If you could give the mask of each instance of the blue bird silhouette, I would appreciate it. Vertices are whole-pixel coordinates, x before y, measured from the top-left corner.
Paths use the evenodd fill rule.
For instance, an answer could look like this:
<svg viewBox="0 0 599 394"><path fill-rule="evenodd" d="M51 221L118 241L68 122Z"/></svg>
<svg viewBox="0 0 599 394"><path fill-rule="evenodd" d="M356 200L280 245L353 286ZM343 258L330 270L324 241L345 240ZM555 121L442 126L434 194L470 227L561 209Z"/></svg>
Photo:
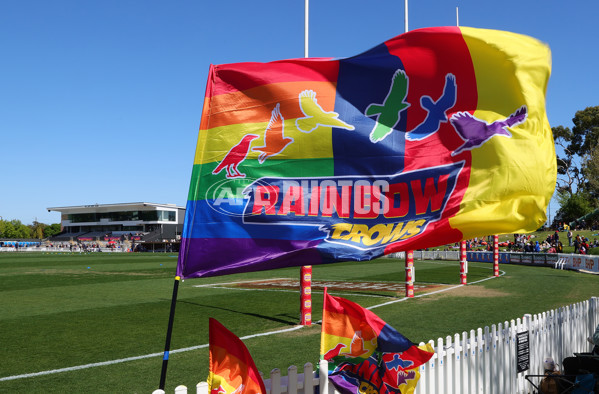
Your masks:
<svg viewBox="0 0 599 394"><path fill-rule="evenodd" d="M388 369L402 370L409 369L413 364L414 366L414 361L404 360L397 354L394 354L392 360L384 363Z"/></svg>
<svg viewBox="0 0 599 394"><path fill-rule="evenodd" d="M427 111L427 115L423 122L405 135L408 141L419 141L431 135L439 130L440 124L449 121L446 112L454 106L456 102L457 91L456 78L453 74L448 73L445 78L445 84L443 93L437 101L433 101L431 97L426 95L421 97L421 106Z"/></svg>

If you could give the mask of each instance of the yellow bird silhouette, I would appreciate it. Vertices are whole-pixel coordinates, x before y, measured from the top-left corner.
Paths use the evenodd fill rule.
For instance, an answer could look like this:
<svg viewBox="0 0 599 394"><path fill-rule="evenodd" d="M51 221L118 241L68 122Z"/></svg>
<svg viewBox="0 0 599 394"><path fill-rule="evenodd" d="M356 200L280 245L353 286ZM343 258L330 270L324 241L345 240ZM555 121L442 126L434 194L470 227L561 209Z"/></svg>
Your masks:
<svg viewBox="0 0 599 394"><path fill-rule="evenodd" d="M297 129L308 134L319 126L340 128L354 131L355 127L339 119L338 120L339 114L333 111L327 112L317 103L316 92L309 90L304 90L299 95L299 99L300 107L305 117L295 119Z"/></svg>

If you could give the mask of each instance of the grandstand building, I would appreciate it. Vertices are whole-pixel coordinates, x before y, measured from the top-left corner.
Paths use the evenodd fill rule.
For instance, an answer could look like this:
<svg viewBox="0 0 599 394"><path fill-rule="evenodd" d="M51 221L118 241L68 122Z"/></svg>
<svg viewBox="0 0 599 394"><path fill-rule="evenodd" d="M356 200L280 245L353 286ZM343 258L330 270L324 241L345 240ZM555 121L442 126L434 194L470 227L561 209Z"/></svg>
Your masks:
<svg viewBox="0 0 599 394"><path fill-rule="evenodd" d="M170 204L161 204L142 202L137 203L105 204L59 207L50 207L46 210L61 212L61 224L62 232L54 239L61 239L75 241L88 241L103 240L120 237L147 242L176 242L180 239L185 213L185 208Z"/></svg>

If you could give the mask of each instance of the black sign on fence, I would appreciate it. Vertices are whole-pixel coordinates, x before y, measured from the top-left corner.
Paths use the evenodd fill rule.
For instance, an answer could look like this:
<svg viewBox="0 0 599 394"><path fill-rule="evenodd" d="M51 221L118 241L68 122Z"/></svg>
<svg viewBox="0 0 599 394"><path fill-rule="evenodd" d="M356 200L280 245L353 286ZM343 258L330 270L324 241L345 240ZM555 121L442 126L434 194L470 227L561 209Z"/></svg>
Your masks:
<svg viewBox="0 0 599 394"><path fill-rule="evenodd" d="M516 341L517 363L517 373L523 372L529 369L530 365L530 357L529 342L528 331L524 332L518 333L516 335Z"/></svg>

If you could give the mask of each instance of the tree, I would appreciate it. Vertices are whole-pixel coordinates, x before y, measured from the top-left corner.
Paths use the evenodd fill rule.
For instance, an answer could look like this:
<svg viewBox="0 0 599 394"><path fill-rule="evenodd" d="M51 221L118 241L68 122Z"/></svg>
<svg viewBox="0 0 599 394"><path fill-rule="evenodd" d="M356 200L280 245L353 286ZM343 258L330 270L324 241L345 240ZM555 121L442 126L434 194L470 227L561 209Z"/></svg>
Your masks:
<svg viewBox="0 0 599 394"><path fill-rule="evenodd" d="M590 153L596 146L599 140L599 106L589 107L581 111L577 111L573 120L574 126L572 130L572 139L570 144L570 148L573 153L582 157Z"/></svg>
<svg viewBox="0 0 599 394"><path fill-rule="evenodd" d="M597 197L599 194L599 142L590 151L583 163L583 171L586 176L589 186L589 190Z"/></svg>
<svg viewBox="0 0 599 394"><path fill-rule="evenodd" d="M11 222L13 225L15 229L15 236L12 238L30 238L32 237L31 230L27 225L23 224L18 220L12 220Z"/></svg>
<svg viewBox="0 0 599 394"><path fill-rule="evenodd" d="M570 149L570 145L573 137L572 132L569 128L560 125L552 128L552 130L554 141L557 146L561 147L564 152L562 155L556 153L558 179L557 177L557 188L558 192L567 192L572 194L574 190L578 188L582 182L581 174L579 169L575 164L575 155Z"/></svg>
<svg viewBox="0 0 599 394"><path fill-rule="evenodd" d="M44 238L44 230L47 225L43 223L41 223L36 220L29 226L33 239L34 238L40 239Z"/></svg>
<svg viewBox="0 0 599 394"><path fill-rule="evenodd" d="M3 236L6 238L17 238L17 235L15 227L11 221L7 221L6 223L5 221Z"/></svg>
<svg viewBox="0 0 599 394"><path fill-rule="evenodd" d="M591 212L599 206L599 106L584 108L586 109L577 111L572 121L575 126L571 129L560 125L552 128L555 143L558 148L556 156L558 174L557 187L558 199L560 206L555 218L557 222L570 222Z"/></svg>
<svg viewBox="0 0 599 394"><path fill-rule="evenodd" d="M61 231L61 227L60 223L55 223L50 225L49 225L44 228L44 237L46 238L59 234Z"/></svg>
<svg viewBox="0 0 599 394"><path fill-rule="evenodd" d="M3 237L8 238L30 238L30 231L28 227L24 225L18 220L13 220L5 222Z"/></svg>
<svg viewBox="0 0 599 394"><path fill-rule="evenodd" d="M11 239L22 238L36 238L41 239L50 237L60 233L61 231L61 226L58 222L50 225L36 221L29 225L22 224L20 220L0 220L0 238L7 238Z"/></svg>
<svg viewBox="0 0 599 394"><path fill-rule="evenodd" d="M570 223L583 216L593 211L596 207L593 203L593 199L589 198L587 192L583 191L573 194L564 191L558 193L557 198L560 205L560 208L556 214L554 224L563 222Z"/></svg>
<svg viewBox="0 0 599 394"><path fill-rule="evenodd" d="M599 176L595 162L588 162L597 158L596 148L599 141L599 106L585 108L577 112L572 120L574 126L572 130L561 125L552 128L555 145L563 149L563 154L557 153L558 179L557 191L566 191L572 194L580 190L586 190L595 196L599 196L599 188L592 185L589 180Z"/></svg>

